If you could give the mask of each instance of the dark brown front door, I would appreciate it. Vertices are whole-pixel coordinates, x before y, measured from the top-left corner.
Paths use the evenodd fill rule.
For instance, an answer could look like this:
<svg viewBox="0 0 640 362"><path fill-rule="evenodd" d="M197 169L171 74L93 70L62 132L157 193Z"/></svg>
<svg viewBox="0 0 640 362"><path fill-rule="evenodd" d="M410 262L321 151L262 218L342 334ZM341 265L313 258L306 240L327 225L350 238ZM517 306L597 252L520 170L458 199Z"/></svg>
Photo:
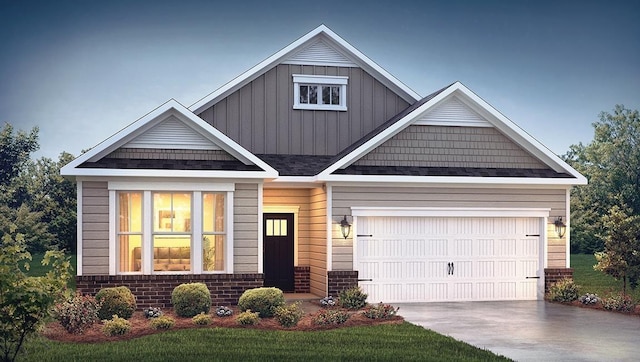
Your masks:
<svg viewBox="0 0 640 362"><path fill-rule="evenodd" d="M294 233L293 214L283 213L264 213L264 220L264 285L268 287L276 287L286 292L294 292Z"/></svg>

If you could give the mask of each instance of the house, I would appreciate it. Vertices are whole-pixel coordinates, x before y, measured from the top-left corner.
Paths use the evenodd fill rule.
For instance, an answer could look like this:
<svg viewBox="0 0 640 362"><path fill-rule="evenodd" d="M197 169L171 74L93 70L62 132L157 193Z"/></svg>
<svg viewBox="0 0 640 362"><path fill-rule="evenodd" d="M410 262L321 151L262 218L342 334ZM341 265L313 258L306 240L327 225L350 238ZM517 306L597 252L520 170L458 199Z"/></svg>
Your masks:
<svg viewBox="0 0 640 362"><path fill-rule="evenodd" d="M136 294L139 305L169 306L171 289L182 282L206 282L216 303L234 303L245 288L275 286L287 291L327 296L358 284L369 294L369 301L398 302L541 299L548 283L572 272L569 266L569 192L572 186L587 183L583 176L458 81L422 98L323 24L189 107L172 99L83 154L62 169L62 174L76 179L78 198L78 247L77 288L87 294L106 286L127 285Z"/></svg>

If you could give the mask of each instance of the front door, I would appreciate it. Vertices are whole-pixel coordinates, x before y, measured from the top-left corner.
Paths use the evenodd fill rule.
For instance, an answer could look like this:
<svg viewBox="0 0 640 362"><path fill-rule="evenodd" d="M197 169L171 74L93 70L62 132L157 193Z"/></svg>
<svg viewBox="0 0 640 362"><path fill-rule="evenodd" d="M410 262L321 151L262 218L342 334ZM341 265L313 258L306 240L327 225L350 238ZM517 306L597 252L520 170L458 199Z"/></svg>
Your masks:
<svg viewBox="0 0 640 362"><path fill-rule="evenodd" d="M268 287L276 287L286 292L294 292L294 219L293 214L287 213L264 213L264 285Z"/></svg>

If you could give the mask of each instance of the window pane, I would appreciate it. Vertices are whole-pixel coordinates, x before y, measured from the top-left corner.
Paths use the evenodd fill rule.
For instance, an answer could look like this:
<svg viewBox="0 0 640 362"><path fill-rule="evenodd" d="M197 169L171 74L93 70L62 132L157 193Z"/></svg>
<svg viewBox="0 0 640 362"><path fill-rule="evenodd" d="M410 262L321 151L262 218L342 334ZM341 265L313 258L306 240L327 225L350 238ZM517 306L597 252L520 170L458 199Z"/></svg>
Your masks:
<svg viewBox="0 0 640 362"><path fill-rule="evenodd" d="M224 194L210 193L203 193L203 232L224 232L224 225L225 223L224 214L225 201Z"/></svg>
<svg viewBox="0 0 640 362"><path fill-rule="evenodd" d="M280 219L280 231L279 235L282 236L287 236L287 221L286 219L282 219L281 221Z"/></svg>
<svg viewBox="0 0 640 362"><path fill-rule="evenodd" d="M191 193L181 193L179 194L173 194L173 209L175 217L173 224L173 232L191 232Z"/></svg>
<svg viewBox="0 0 640 362"><path fill-rule="evenodd" d="M119 221L118 232L142 232L142 194L140 193L122 192L118 194L119 211Z"/></svg>
<svg viewBox="0 0 640 362"><path fill-rule="evenodd" d="M308 88L310 87L304 85L299 87L300 98L299 103L303 104L307 104L309 103L308 92Z"/></svg>
<svg viewBox="0 0 640 362"><path fill-rule="evenodd" d="M317 91L318 93L318 86L309 86L309 103L312 104L317 104L318 102Z"/></svg>
<svg viewBox="0 0 640 362"><path fill-rule="evenodd" d="M327 86L323 86L322 89L322 104L330 104L331 98L331 87Z"/></svg>
<svg viewBox="0 0 640 362"><path fill-rule="evenodd" d="M331 89L331 104L338 105L340 104L340 87L334 86L332 86Z"/></svg>
<svg viewBox="0 0 640 362"><path fill-rule="evenodd" d="M142 263L142 235L120 235L118 240L119 246L119 272L140 272Z"/></svg>
<svg viewBox="0 0 640 362"><path fill-rule="evenodd" d="M153 198L153 203L154 231L171 231L172 227L173 219L175 215L172 211L172 205L171 200L172 198L170 193L154 193Z"/></svg>
<svg viewBox="0 0 640 362"><path fill-rule="evenodd" d="M155 235L153 239L154 252L153 261L153 271L191 271L191 258L190 260L191 242L191 237L187 235L174 236L166 235Z"/></svg>
<svg viewBox="0 0 640 362"><path fill-rule="evenodd" d="M203 271L224 271L224 249L225 239L224 235L215 235L210 234L206 235L203 235Z"/></svg>

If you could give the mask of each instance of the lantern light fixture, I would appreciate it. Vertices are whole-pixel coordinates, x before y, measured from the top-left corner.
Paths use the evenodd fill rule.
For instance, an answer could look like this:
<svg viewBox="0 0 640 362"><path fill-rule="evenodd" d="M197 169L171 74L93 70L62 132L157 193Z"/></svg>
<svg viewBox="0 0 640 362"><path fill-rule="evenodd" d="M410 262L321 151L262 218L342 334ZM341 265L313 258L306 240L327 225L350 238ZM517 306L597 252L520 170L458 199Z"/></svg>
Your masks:
<svg viewBox="0 0 640 362"><path fill-rule="evenodd" d="M566 225L563 221L563 219L560 215L559 218L558 216L554 222L555 228L555 229L557 236L560 238L564 237L566 230Z"/></svg>
<svg viewBox="0 0 640 362"><path fill-rule="evenodd" d="M347 239L350 233L351 229L351 225L348 221L346 215L345 215L341 221L340 223L340 227L342 235L345 238L343 239Z"/></svg>

